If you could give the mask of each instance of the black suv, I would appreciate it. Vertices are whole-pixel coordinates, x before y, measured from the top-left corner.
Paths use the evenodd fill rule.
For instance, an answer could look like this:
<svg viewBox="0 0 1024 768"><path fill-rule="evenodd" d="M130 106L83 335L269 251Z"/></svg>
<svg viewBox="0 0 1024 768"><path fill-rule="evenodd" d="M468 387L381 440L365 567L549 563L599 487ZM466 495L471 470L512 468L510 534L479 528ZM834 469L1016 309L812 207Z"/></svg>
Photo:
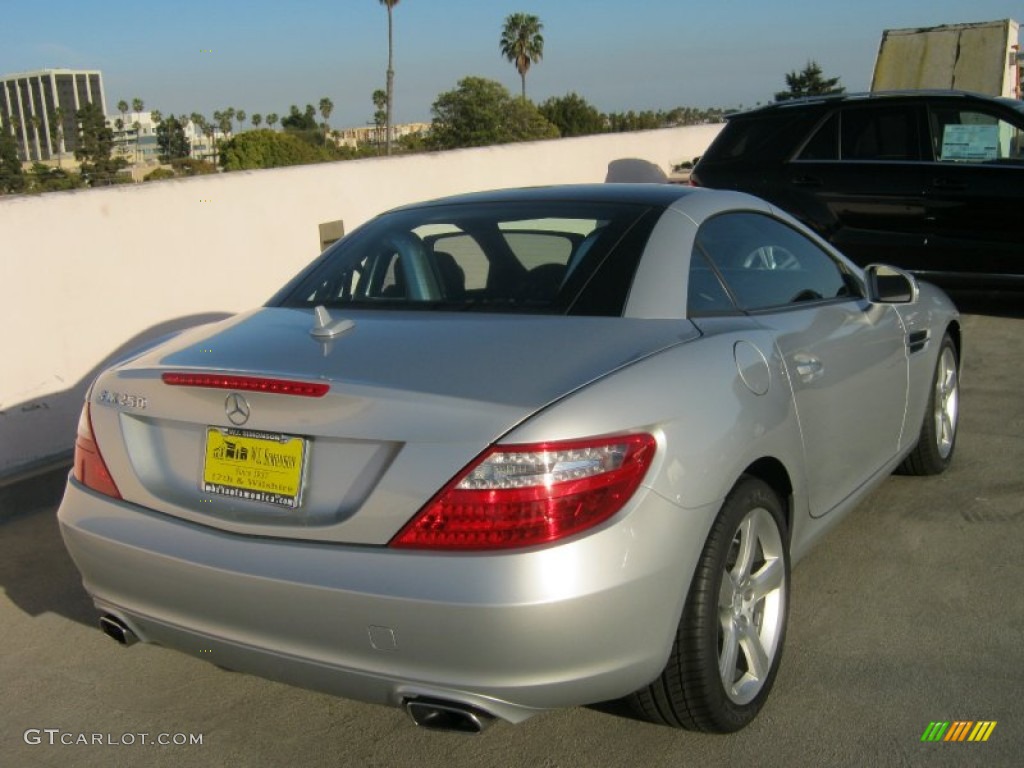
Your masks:
<svg viewBox="0 0 1024 768"><path fill-rule="evenodd" d="M690 184L750 192L769 201L804 221L860 265L876 262L895 264L951 288L1024 289L1024 102L953 91L915 91L814 98L781 102L733 116L694 168Z"/></svg>

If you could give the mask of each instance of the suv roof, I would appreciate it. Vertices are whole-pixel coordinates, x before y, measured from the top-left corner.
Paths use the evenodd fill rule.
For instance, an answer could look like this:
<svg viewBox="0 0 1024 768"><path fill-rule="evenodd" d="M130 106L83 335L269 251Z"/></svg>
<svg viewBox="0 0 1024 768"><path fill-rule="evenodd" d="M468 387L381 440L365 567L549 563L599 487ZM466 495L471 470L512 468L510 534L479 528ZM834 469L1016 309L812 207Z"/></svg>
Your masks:
<svg viewBox="0 0 1024 768"><path fill-rule="evenodd" d="M751 116L761 116L775 112L797 109L808 109L820 105L832 106L838 104L857 101L868 101L898 99L913 100L957 99L974 100L1000 104L1024 111L1024 102L1004 97L995 97L985 94L967 91L938 89L921 89L919 90L901 90L847 93L804 97L775 102L748 110L732 113L725 116L726 120Z"/></svg>

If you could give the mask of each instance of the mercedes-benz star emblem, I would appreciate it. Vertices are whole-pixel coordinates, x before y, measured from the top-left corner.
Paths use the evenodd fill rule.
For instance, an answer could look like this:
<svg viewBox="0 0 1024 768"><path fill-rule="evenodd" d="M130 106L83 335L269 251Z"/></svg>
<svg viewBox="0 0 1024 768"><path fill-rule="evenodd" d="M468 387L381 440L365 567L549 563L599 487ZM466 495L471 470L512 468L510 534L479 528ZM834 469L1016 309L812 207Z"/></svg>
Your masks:
<svg viewBox="0 0 1024 768"><path fill-rule="evenodd" d="M244 397L241 394L233 393L227 397L225 404L225 409L227 417L231 423L237 426L241 426L248 421L250 414L250 406Z"/></svg>

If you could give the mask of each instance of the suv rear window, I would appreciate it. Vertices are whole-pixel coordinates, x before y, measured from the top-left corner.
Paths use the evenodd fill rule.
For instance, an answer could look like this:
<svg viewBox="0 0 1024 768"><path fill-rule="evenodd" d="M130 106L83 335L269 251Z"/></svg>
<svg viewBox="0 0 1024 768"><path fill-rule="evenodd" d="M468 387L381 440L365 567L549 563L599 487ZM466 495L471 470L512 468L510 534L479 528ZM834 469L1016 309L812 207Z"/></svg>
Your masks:
<svg viewBox="0 0 1024 768"><path fill-rule="evenodd" d="M754 119L742 118L730 120L706 152L705 157L716 161L731 160L747 157L768 145L772 144L775 137L789 127L794 119L794 115L787 113L760 115Z"/></svg>
<svg viewBox="0 0 1024 768"><path fill-rule="evenodd" d="M621 316L640 253L656 217L647 205L574 202L537 204L512 202L428 206L401 210L378 217L329 249L317 263L278 303L282 306L344 308L465 310Z"/></svg>

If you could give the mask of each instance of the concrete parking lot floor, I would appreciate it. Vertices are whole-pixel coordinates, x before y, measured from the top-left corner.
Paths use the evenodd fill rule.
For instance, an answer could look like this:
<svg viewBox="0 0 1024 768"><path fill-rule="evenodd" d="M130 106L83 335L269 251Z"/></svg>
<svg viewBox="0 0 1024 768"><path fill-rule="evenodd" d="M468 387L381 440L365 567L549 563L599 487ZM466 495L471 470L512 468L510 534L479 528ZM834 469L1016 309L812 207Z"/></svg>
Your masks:
<svg viewBox="0 0 1024 768"><path fill-rule="evenodd" d="M479 737L419 731L398 711L351 702L221 670L201 660L152 646L119 647L95 628L95 614L61 542L54 515L64 480L58 472L0 492L0 594L0 724L0 766L514 766L549 768L565 766L1019 766L1024 749L1024 609L1022 537L1024 530L1024 398L1019 387L1024 369L1024 318L966 315L961 434L954 466L939 478L891 477L794 570L791 622L781 671L767 706L749 729L728 737L683 733L638 722L607 706L552 712L516 726L499 723ZM926 728L934 721L996 721L987 742L921 742Z"/></svg>

